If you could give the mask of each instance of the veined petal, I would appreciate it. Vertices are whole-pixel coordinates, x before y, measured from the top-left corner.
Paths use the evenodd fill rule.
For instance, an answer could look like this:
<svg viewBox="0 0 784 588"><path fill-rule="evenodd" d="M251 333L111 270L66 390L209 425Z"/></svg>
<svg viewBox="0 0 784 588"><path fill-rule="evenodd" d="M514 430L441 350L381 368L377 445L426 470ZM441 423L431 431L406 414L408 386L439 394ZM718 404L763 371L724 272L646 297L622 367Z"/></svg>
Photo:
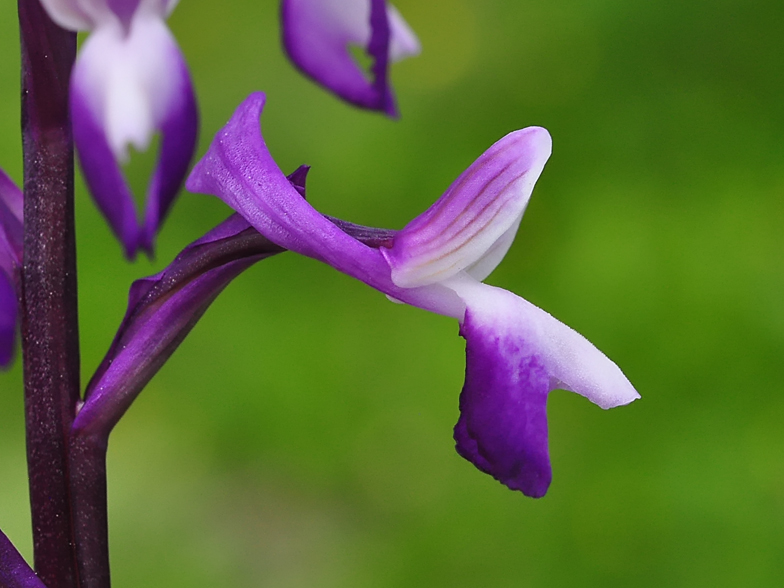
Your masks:
<svg viewBox="0 0 784 588"><path fill-rule="evenodd" d="M542 497L549 486L551 475L547 446L546 398L551 389L562 388L576 392L605 409L629 403L640 397L617 366L583 337L539 308L508 291L481 284L468 277L449 282L468 305L461 331L467 342L466 380L460 400L461 416L455 430L457 449L462 456L509 487L532 497Z"/></svg>
<svg viewBox="0 0 784 588"><path fill-rule="evenodd" d="M133 257L138 247L151 248L153 239L180 186L195 148L198 125L198 117L190 78L178 47L161 19L139 15L133 21L129 34L125 34L119 25L100 27L85 42L74 70L71 87L71 102L75 139L86 180L99 207L122 242L129 257ZM161 155L150 187L144 232L140 230L132 196L117 162L127 160L127 145L132 144L139 150L146 149L154 131L162 130Z"/></svg>
<svg viewBox="0 0 784 588"><path fill-rule="evenodd" d="M0 271L0 368L6 368L11 362L14 355L17 325L18 305L15 287L10 278L4 271Z"/></svg>
<svg viewBox="0 0 784 588"><path fill-rule="evenodd" d="M382 253L350 236L313 208L291 184L270 155L259 129L259 120L265 101L264 93L253 93L241 104L225 127L217 133L205 156L196 164L185 185L189 191L216 195L240 214L263 235L282 247L319 260L398 300L442 314L463 318L464 304L452 291L439 284L420 288L398 288L391 280L389 267Z"/></svg>
<svg viewBox="0 0 784 588"><path fill-rule="evenodd" d="M295 65L304 73L345 100L363 108L384 111L390 116L397 116L394 98L388 81L388 63L419 53L420 47L415 35L396 10L383 0L282 0L281 11L284 47ZM354 60L349 49L350 44L362 47L374 61L371 71L372 81Z"/></svg>
<svg viewBox="0 0 784 588"><path fill-rule="evenodd" d="M507 135L492 146L458 177L437 202L424 213L412 221L397 235L393 247L385 252L392 271L392 278L396 285L403 287L415 287L440 282L467 270L479 279L484 279L502 259L510 246L535 184L551 152L551 139L546 130L539 127L530 127Z"/></svg>

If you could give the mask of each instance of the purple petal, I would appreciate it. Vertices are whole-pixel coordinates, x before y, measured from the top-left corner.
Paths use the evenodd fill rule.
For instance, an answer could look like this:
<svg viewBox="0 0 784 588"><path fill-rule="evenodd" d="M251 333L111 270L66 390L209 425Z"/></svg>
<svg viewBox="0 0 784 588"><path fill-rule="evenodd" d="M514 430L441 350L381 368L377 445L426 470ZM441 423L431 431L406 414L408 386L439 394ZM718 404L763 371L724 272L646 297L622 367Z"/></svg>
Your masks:
<svg viewBox="0 0 784 588"><path fill-rule="evenodd" d="M21 265L23 250L23 194L1 168L0 170L0 271L4 271L8 275L14 274Z"/></svg>
<svg viewBox="0 0 784 588"><path fill-rule="evenodd" d="M13 359L16 341L18 306L16 290L9 276L0 270L0 368L4 368L10 365Z"/></svg>
<svg viewBox="0 0 784 588"><path fill-rule="evenodd" d="M0 585L4 588L47 588L31 568L2 531L0 531Z"/></svg>
<svg viewBox="0 0 784 588"><path fill-rule="evenodd" d="M392 269L392 278L397 285L404 287L420 286L445 280L466 269L479 280L485 278L501 260L510 246L535 184L551 152L551 139L546 130L539 127L530 127L509 134L494 144L458 177L441 197L424 213L409 223L396 237L394 246L387 252L387 259Z"/></svg>
<svg viewBox="0 0 784 588"><path fill-rule="evenodd" d="M544 496L552 478L547 445L547 428L546 403L550 379L535 344L535 339L529 333L496 328L476 319L469 306L460 334L466 339L466 371L465 382L460 398L460 417L455 428L456 449L460 455L510 488L535 498Z"/></svg>
<svg viewBox="0 0 784 588"><path fill-rule="evenodd" d="M468 307L461 331L467 342L466 381L461 398L461 417L455 429L458 453L511 488L534 497L543 496L551 478L547 447L546 396L552 389L563 388L576 392L605 409L629 403L640 397L617 366L583 337L539 308L508 291L481 284L469 277L451 283Z"/></svg>
<svg viewBox="0 0 784 588"><path fill-rule="evenodd" d="M100 27L89 36L82 48L74 70L71 87L71 103L75 139L86 180L97 203L115 233L125 246L126 255L132 258L140 246L150 250L159 225L168 211L184 177L195 147L198 123L195 101L189 75L178 47L162 20L158 18L135 18L127 35L116 27ZM161 152L158 165L150 185L144 228L140 228L132 196L117 162L128 160L127 148L130 143L140 150L146 149L155 130L162 130Z"/></svg>
<svg viewBox="0 0 784 588"><path fill-rule="evenodd" d="M396 60L419 52L419 45L413 33L396 11L382 0L282 0L281 15L284 46L293 63L306 75L347 101L360 107L382 111L391 116L398 116L388 77L390 58ZM372 80L368 80L366 73L356 64L349 50L350 45L362 46L373 61L371 68Z"/></svg>
<svg viewBox="0 0 784 588"><path fill-rule="evenodd" d="M166 118L161 123L161 142L159 160L148 192L145 219L145 223L141 246L152 254L155 238L181 187L196 149L199 123L197 106L191 80L181 54L176 52L180 65L180 78L179 101L170 103Z"/></svg>
<svg viewBox="0 0 784 588"><path fill-rule="evenodd" d="M349 236L313 208L292 186L271 157L259 130L259 118L266 99L262 93L254 93L241 104L225 127L217 133L205 156L195 166L185 185L189 191L216 195L238 212L263 235L282 247L319 260L398 300L450 316L463 317L464 306L454 293L438 284L420 288L401 289L391 282L390 269L382 253Z"/></svg>
<svg viewBox="0 0 784 588"><path fill-rule="evenodd" d="M110 148L103 130L91 111L78 83L71 83L71 106L74 140L77 147L82 171L95 201L115 235L123 245L126 257L133 260L139 245L139 231L133 197L116 160Z"/></svg>

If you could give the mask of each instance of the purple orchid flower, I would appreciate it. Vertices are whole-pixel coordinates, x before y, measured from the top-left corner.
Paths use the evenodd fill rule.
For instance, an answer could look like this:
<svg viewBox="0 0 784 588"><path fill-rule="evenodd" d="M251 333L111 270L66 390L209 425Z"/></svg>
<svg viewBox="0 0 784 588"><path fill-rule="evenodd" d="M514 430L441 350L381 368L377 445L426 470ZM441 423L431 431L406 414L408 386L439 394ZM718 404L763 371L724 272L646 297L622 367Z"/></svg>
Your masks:
<svg viewBox="0 0 784 588"><path fill-rule="evenodd" d="M618 367L582 336L537 307L510 292L481 283L499 263L511 245L531 192L551 152L551 138L545 129L533 127L511 133L494 144L461 175L435 204L394 236L387 245L375 250L348 235L310 206L290 184L274 162L259 131L259 120L266 98L258 92L246 99L223 129L216 136L205 157L197 163L185 185L191 191L216 195L237 211L262 234L280 246L320 260L399 301L456 318L461 324L460 334L466 339L466 379L460 399L461 415L454 431L458 453L504 484L531 497L542 497L550 486L551 472L547 444L546 398L551 390L561 388L576 392L605 409L629 403L640 397Z"/></svg>
<svg viewBox="0 0 784 588"><path fill-rule="evenodd" d="M71 111L74 125L74 136L85 178L96 202L130 259L140 248L152 253L155 237L179 190L195 149L198 131L198 115L192 83L180 50L165 23L165 18L175 6L177 0L41 0L52 20L68 30L92 32L81 48L71 79ZM119 164L129 161L128 146L145 151L155 131L161 131L160 153L156 169L149 185L143 224L138 219L132 195Z"/></svg>
<svg viewBox="0 0 784 588"><path fill-rule="evenodd" d="M388 77L389 64L420 53L421 48L418 39L397 10L383 0L282 0L281 15L284 47L293 62L303 73L350 103L363 108L385 112L389 117L397 117L398 113ZM353 58L349 49L351 45L362 47L372 60L370 79Z"/></svg>
<svg viewBox="0 0 784 588"><path fill-rule="evenodd" d="M18 301L17 296L19 288L23 245L23 202L22 193L1 168L0 170L0 369L10 365L14 354L18 317Z"/></svg>

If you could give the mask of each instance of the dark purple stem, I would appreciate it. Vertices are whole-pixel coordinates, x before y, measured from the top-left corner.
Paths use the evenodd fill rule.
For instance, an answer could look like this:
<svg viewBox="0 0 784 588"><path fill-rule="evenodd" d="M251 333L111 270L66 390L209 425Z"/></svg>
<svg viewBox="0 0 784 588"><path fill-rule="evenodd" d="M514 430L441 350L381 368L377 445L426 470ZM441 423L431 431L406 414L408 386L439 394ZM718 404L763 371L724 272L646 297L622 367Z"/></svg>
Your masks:
<svg viewBox="0 0 784 588"><path fill-rule="evenodd" d="M110 574L108 540L107 484L106 461L108 436L74 434L70 440L69 452L70 462L71 500L73 512L73 522L76 541L76 550L79 582L80 588L110 588Z"/></svg>
<svg viewBox="0 0 784 588"><path fill-rule="evenodd" d="M79 582L74 547L75 540L70 496L68 455L69 433L79 399L79 359L73 183L73 146L68 109L68 82L76 51L76 35L60 28L50 20L37 0L18 0L22 61L22 127L24 166L24 261L22 284L22 343L23 347L28 466L32 517L35 569L48 588L76 588Z"/></svg>

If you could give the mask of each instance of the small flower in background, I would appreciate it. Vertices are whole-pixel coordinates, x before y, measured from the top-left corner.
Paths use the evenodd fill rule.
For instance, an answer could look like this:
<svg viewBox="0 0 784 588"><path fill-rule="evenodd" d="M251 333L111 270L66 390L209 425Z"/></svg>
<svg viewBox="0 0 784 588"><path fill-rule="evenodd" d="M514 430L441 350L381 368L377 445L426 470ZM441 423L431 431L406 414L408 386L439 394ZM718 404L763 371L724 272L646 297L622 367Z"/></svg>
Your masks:
<svg viewBox="0 0 784 588"><path fill-rule="evenodd" d="M22 260L23 240L23 204L22 193L6 174L0 168L0 368L7 367L12 361L14 354L18 317L18 303L17 298Z"/></svg>
<svg viewBox="0 0 784 588"><path fill-rule="evenodd" d="M640 397L618 367L582 336L537 307L510 292L481 283L499 263L511 245L531 193L552 149L548 132L536 126L511 133L493 145L457 179L432 207L392 237L388 246L373 249L350 236L310 206L273 162L259 130L259 119L266 97L258 92L241 104L228 124L217 135L205 157L197 163L186 184L191 191L216 195L237 211L263 235L280 246L320 260L402 302L459 319L466 342L466 378L460 400L461 416L454 430L457 449L462 456L509 487L532 497L542 497L549 487L551 472L547 444L546 398L551 389L562 388L576 392L605 409L626 404Z"/></svg>
<svg viewBox="0 0 784 588"><path fill-rule="evenodd" d="M304 73L345 100L360 107L383 112L392 117L398 116L394 97L389 82L389 64L420 53L421 48L418 39L397 10L383 0L283 0L281 7L283 44L293 63ZM362 48L373 62L369 72L365 72L355 61L349 49L352 45Z"/></svg>
<svg viewBox="0 0 784 588"><path fill-rule="evenodd" d="M195 149L198 131L198 113L190 76L180 50L164 21L176 4L176 0L41 0L52 19L65 29L90 32L79 53L71 79L71 107L75 140L85 178L96 202L124 247L127 256L132 259L140 248L152 253L156 234L180 188ZM138 220L133 198L119 165L129 160L128 147L146 150L155 131L161 131L160 153L155 171L149 183L143 224Z"/></svg>

